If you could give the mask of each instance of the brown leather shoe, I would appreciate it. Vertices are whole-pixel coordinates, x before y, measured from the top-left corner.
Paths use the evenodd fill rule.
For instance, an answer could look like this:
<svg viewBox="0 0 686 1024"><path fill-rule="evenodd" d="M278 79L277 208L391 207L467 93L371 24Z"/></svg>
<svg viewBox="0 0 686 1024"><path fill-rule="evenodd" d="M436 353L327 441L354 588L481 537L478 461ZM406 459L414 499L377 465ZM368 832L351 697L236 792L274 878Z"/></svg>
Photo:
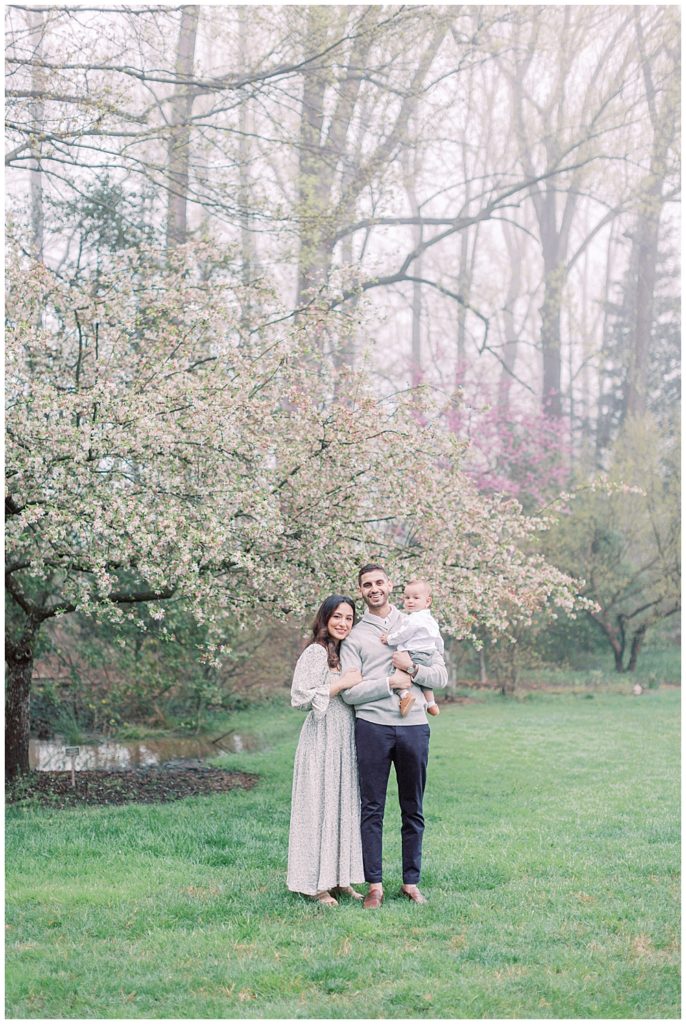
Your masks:
<svg viewBox="0 0 686 1024"><path fill-rule="evenodd" d="M414 695L408 692L404 696L400 698L400 713L402 717L406 717L415 701Z"/></svg>
<svg viewBox="0 0 686 1024"><path fill-rule="evenodd" d="M434 704L427 706L426 710L427 714L434 716L440 715L440 710L437 704Z"/></svg>
<svg viewBox="0 0 686 1024"><path fill-rule="evenodd" d="M365 897L363 903L363 909L378 909L383 903L383 890L370 890Z"/></svg>
<svg viewBox="0 0 686 1024"><path fill-rule="evenodd" d="M400 895L417 904L425 904L429 902L418 889L410 891L403 889L400 890Z"/></svg>

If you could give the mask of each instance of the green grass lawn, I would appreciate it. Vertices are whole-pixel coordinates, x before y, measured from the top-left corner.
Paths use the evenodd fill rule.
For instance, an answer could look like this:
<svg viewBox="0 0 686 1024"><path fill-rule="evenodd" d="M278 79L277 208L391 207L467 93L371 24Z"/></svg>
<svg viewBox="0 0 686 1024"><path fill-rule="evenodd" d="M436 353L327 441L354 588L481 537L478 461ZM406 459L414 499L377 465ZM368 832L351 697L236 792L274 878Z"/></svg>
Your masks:
<svg viewBox="0 0 686 1024"><path fill-rule="evenodd" d="M623 694L567 695L535 694L512 702L488 695L474 703L448 706L432 725L423 888L432 902L420 908L394 897L400 883L399 816L395 795L389 802L386 824L386 902L379 912L363 912L358 904L325 909L285 891L285 875L292 758L303 716L286 708L254 709L231 719L235 727L262 733L266 745L261 751L225 757L219 763L261 774L256 789L162 805L58 811L10 807L7 834L7 1015L16 1018L462 1018L679 1017L679 690L661 687L636 698Z"/></svg>

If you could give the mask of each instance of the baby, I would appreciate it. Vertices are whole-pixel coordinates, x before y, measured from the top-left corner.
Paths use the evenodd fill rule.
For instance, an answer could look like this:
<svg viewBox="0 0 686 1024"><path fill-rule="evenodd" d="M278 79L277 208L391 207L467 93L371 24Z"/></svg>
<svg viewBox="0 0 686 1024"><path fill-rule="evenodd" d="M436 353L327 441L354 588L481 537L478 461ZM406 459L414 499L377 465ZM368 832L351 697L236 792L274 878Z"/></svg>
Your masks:
<svg viewBox="0 0 686 1024"><path fill-rule="evenodd" d="M407 613L399 627L392 632L381 636L382 642L394 647L398 650L410 652L414 664L429 664L433 653L437 651L443 655L444 646L438 625L429 610L432 599L430 586L425 580L414 579L406 584L403 597L403 606ZM426 712L436 717L440 712L431 689L421 688L426 701ZM416 699L408 688L400 699L400 715L405 718Z"/></svg>

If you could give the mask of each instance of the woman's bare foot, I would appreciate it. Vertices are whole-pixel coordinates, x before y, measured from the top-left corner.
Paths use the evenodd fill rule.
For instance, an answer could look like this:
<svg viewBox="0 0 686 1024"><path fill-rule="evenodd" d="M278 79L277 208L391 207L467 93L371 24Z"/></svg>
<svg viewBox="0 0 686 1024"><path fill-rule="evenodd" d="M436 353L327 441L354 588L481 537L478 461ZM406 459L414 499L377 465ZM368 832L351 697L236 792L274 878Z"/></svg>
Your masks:
<svg viewBox="0 0 686 1024"><path fill-rule="evenodd" d="M326 906L338 906L337 900L333 897L329 891L323 891L309 897L312 900Z"/></svg>
<svg viewBox="0 0 686 1024"><path fill-rule="evenodd" d="M329 891L332 896L337 896L344 895L353 899L360 901L364 899L364 896L352 888L352 886L336 886Z"/></svg>

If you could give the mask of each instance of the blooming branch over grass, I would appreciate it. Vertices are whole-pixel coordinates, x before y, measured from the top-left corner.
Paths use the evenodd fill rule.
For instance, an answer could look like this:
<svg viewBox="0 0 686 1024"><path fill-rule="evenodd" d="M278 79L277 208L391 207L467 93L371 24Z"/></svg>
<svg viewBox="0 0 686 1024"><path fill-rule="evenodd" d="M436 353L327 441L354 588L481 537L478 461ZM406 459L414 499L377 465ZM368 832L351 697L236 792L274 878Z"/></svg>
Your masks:
<svg viewBox="0 0 686 1024"><path fill-rule="evenodd" d="M311 321L281 317L268 290L254 285L250 308L263 310L265 327L256 322L247 337L241 321L241 295L230 277L211 287L194 271L196 254L187 248L165 265L143 250L118 254L96 283L71 284L16 255L9 262L7 356L8 410L8 553L10 599L36 622L77 609L114 620L136 618L138 605L151 602L162 619L161 602L173 596L186 598L218 647L223 609L245 623L259 606L277 613L307 609L328 590L352 589L356 565L373 557L385 560L397 579L419 572L434 582L443 625L455 636L473 636L478 623L502 633L548 606L570 612L575 608L577 584L532 551L531 539L548 525L544 517L527 516L514 498L481 495L460 467L463 450L427 390L422 392L425 416L416 423L416 393L381 400L359 372L343 371L336 378L314 356Z"/></svg>

